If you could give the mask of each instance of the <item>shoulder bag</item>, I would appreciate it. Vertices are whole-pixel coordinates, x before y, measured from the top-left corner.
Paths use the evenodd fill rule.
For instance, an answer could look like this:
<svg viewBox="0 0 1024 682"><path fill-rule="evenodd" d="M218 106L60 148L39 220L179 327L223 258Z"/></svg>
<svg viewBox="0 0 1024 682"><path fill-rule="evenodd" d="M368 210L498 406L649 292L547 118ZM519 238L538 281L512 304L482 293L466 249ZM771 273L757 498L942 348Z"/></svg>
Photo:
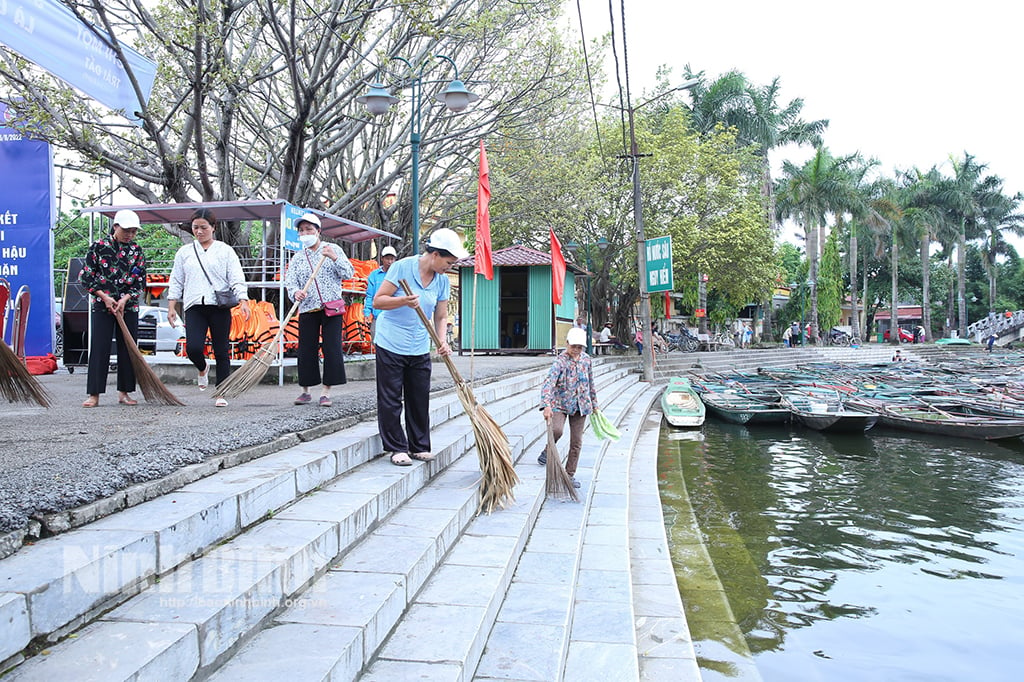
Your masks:
<svg viewBox="0 0 1024 682"><path fill-rule="evenodd" d="M221 308L233 308L240 302L232 289L229 287L221 290L214 290L215 306ZM209 283L213 286L213 283L205 269L194 241L193 246L197 257L197 261Z"/></svg>
<svg viewBox="0 0 1024 682"><path fill-rule="evenodd" d="M315 278L314 281L324 314L330 317L344 315L347 308L345 301L340 299L325 301L322 298L318 283ZM311 268L313 267L312 262L309 256L308 250L304 249L306 257L310 264Z"/></svg>

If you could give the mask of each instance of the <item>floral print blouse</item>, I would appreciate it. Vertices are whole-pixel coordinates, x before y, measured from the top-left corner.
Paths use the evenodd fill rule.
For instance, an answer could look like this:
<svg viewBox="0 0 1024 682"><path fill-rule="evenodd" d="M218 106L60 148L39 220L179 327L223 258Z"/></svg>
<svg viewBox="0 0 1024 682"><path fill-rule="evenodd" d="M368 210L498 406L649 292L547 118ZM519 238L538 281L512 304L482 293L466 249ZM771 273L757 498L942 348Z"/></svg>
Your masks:
<svg viewBox="0 0 1024 682"><path fill-rule="evenodd" d="M596 409L597 399L593 378L591 357L584 352L575 360L564 350L556 358L542 386L541 405L569 415L576 414L588 415Z"/></svg>
<svg viewBox="0 0 1024 682"><path fill-rule="evenodd" d="M301 301L298 308L299 313L311 312L322 309L323 302L342 299L342 281L354 277L354 268L340 246L335 244L334 249L338 257L335 262L328 258L321 267L313 283L308 288L306 298ZM285 278L285 284L288 289L289 297L294 301L295 294L303 288L323 254L324 241L314 250L305 248L293 255L288 265Z"/></svg>
<svg viewBox="0 0 1024 682"><path fill-rule="evenodd" d="M146 263L142 248L134 241L126 244L116 241L111 235L98 240L90 246L80 276L80 282L93 296L93 309L99 311L107 309L98 294L103 291L116 300L128 293L129 300L126 304L126 310L138 311L140 299L143 293L146 281Z"/></svg>

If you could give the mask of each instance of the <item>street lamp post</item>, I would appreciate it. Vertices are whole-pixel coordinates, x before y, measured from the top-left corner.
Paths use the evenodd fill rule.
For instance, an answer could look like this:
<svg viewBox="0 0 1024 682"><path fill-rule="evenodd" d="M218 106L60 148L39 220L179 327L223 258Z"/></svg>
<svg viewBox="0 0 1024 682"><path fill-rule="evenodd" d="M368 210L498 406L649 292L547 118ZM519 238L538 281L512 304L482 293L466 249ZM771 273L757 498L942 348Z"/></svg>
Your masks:
<svg viewBox="0 0 1024 682"><path fill-rule="evenodd" d="M412 159L411 180L412 212L412 248L414 256L419 253L420 216L419 175L419 166L421 131L422 91L422 79L425 62L418 70L407 60L401 57L392 58L402 62L414 73L410 83L412 114L410 124L410 139ZM464 111L469 105L480 97L468 90L459 78L457 67L452 59L444 55L435 55L437 59L442 59L450 63L455 71L455 77L449 84L445 90L435 96L437 100L445 104L449 111L456 113ZM372 83L367 93L356 98L357 102L364 104L371 115L377 115L386 112L391 105L399 101L386 90L383 83Z"/></svg>
<svg viewBox="0 0 1024 682"><path fill-rule="evenodd" d="M635 111L673 92L691 88L700 83L699 79L692 79L679 86L635 106L630 106L626 109L630 136L630 153L626 156L632 160L633 211L637 245L638 276L640 283L640 312L642 324L642 352L643 380L650 382L654 379L651 308L646 273L645 232L642 211L641 191L639 171L639 160L642 155L638 151L635 132Z"/></svg>

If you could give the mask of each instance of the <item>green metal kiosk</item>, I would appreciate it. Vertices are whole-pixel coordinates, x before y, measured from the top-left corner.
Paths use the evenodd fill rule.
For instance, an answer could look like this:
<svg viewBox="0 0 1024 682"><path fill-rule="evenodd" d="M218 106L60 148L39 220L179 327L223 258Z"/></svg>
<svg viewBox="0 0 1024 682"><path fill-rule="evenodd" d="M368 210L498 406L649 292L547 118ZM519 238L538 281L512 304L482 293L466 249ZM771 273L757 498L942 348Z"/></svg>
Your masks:
<svg viewBox="0 0 1024 682"><path fill-rule="evenodd" d="M567 267L562 302L556 306L552 299L552 274L550 254L519 245L493 251L494 279L489 281L480 275L475 275L473 255L455 263L459 273L459 354L472 350L483 353L511 353L534 354L549 353L564 345L564 337L576 318L575 282L578 276L586 276L586 272L569 263Z"/></svg>

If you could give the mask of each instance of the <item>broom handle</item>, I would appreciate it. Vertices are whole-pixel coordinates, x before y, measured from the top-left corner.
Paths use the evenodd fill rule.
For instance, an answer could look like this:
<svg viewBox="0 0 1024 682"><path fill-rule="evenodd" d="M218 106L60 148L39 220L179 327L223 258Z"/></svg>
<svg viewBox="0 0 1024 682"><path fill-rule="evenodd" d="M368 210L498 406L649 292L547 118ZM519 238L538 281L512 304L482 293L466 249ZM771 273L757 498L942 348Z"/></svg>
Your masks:
<svg viewBox="0 0 1024 682"><path fill-rule="evenodd" d="M272 347L279 342L289 321L296 311L302 301L296 300L293 304L291 308L281 322L277 333L269 346ZM322 255L305 284L300 291L306 292L318 273L327 258L327 255Z"/></svg>
<svg viewBox="0 0 1024 682"><path fill-rule="evenodd" d="M428 319L421 308L418 305L415 309L421 321L426 328L432 340L437 348L441 347L442 343L434 327ZM465 383L448 354L441 357L445 362L454 380L461 385ZM398 281L406 295L414 295L407 280L403 279Z"/></svg>

